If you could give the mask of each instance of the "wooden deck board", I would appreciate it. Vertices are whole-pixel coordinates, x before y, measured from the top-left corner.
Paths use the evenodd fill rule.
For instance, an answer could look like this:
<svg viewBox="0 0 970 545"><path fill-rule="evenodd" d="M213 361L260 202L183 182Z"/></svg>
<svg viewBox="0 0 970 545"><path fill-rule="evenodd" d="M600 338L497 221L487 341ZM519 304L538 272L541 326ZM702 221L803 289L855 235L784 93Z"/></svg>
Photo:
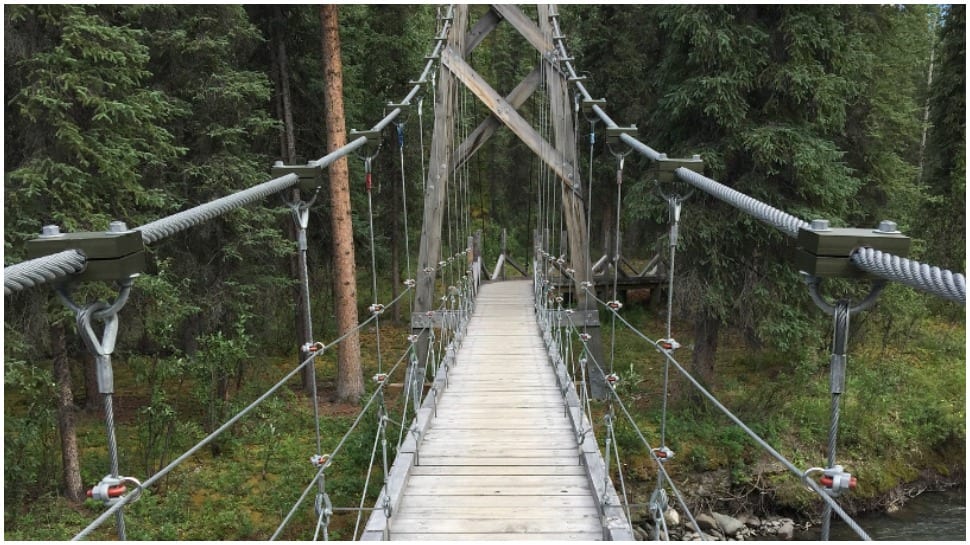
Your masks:
<svg viewBox="0 0 970 545"><path fill-rule="evenodd" d="M532 290L530 282L506 282L484 285L444 390L437 399L437 412L417 449L417 461L409 473L398 509L390 520L389 535L392 540L600 540L604 536L597 501L581 461L573 427L537 326L531 302Z"/></svg>

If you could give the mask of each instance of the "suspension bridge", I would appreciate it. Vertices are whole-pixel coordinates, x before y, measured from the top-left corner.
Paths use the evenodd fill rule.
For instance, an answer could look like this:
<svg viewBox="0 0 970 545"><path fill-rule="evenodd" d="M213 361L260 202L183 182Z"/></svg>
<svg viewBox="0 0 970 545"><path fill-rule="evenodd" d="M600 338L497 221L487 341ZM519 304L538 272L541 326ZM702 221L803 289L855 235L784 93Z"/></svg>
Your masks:
<svg viewBox="0 0 970 545"><path fill-rule="evenodd" d="M516 6L493 5L474 23L465 5L443 9L427 64L408 94L368 131L352 132L348 145L306 165L275 164L273 180L133 229L117 221L109 233L63 233L51 225L30 246L30 260L4 268L5 295L50 283L77 316L78 331L97 360L99 388L104 398L109 457L108 476L91 491L107 508L74 538L88 537L113 517L119 538L126 538L124 508L301 373L315 374L315 359L347 339L349 331L329 343L301 338L302 362L259 397L157 473L143 480L122 474L114 428L112 356L124 306L143 268L146 245L294 187L316 191L322 170L341 157L357 154L368 168L376 156L382 133L394 123L400 133L413 112L423 130L423 99L430 97L434 105L433 131L425 169L423 221L415 276L392 302L370 304L370 315L356 327L380 327L382 313L396 305L410 304L412 332L406 349L388 369L379 368L373 390L343 437L323 439L316 415L316 452L309 456L305 486L270 538L282 537L294 520L311 516L313 532L300 538L327 539L335 516L356 518L352 537L369 540L517 539L633 540L631 502L615 426L628 424L656 469L657 481L647 507L659 540L670 537L664 514L676 506L700 536L705 537L675 481L665 468L677 458L666 442L666 397L670 372L677 373L824 504L822 539L827 539L831 519L837 515L864 540L869 535L840 508L838 498L853 488L854 478L838 464L837 443L849 317L870 307L886 282L896 282L965 305L965 277L905 258L909 242L890 221L869 229L834 229L823 220L804 221L704 176L702 157L671 159L637 139L635 127L620 127L607 114L605 101L592 99L569 56L555 7L540 4L536 21ZM622 288L619 221L625 156L640 154L657 165L657 176L718 199L798 240L798 263L813 301L835 321L831 365L832 419L825 467L799 468L732 413L681 366L670 321L680 209L687 194L662 194L671 210L663 275L657 257L635 275L654 285L667 282L667 326L662 335L647 336L624 318L618 290ZM525 279L501 281L505 262L521 269L504 248L488 283L479 240L468 220L467 160L501 126L513 132L545 165L534 232L532 261ZM638 425L616 387L619 380L600 334L600 315L631 332L662 359L663 419L658 437L647 434ZM580 176L579 114L589 122L591 147L598 127L617 160L616 244L595 265L590 258L590 196L596 184ZM540 65L507 96L502 96L464 60L498 24L510 24L540 55ZM377 422L364 489L356 505L333 505L326 478L340 468L347 440L367 417ZM823 278L849 276L867 273L873 288L861 302L827 301L818 290ZM75 302L70 287L77 281L117 281L121 288L112 302ZM313 202L289 202L298 228L304 296L309 298L305 267L307 213ZM492 114L471 132L457 119L466 100L479 100ZM541 105L537 130L516 111L533 94ZM403 376L403 405L391 407L384 393L397 375ZM380 493L368 495L371 478L382 479ZM373 212L369 208L374 282ZM401 146L401 183L407 198ZM312 380L314 410L317 406L316 380Z"/></svg>

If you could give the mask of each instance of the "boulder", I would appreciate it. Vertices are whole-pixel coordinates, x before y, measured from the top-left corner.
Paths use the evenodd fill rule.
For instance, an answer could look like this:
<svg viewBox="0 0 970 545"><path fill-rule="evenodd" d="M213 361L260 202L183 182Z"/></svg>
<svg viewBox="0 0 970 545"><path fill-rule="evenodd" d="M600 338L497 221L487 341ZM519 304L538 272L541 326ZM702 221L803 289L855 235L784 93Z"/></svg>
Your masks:
<svg viewBox="0 0 970 545"><path fill-rule="evenodd" d="M788 519L783 519L779 528L778 529L776 534L779 539L784 540L792 540L794 536L794 524L792 520Z"/></svg>
<svg viewBox="0 0 970 545"><path fill-rule="evenodd" d="M719 530L719 526L715 518L707 513L702 513L694 517L701 531L708 532L708 533L714 530Z"/></svg>
<svg viewBox="0 0 970 545"><path fill-rule="evenodd" d="M742 522L730 516L714 512L712 516L725 536L732 537L737 535L738 533L744 526Z"/></svg>
<svg viewBox="0 0 970 545"><path fill-rule="evenodd" d="M746 526L753 529L757 529L761 527L762 523L759 517L752 514L746 514L748 515L743 515L740 519Z"/></svg>
<svg viewBox="0 0 970 545"><path fill-rule="evenodd" d="M647 533L641 528L637 526L634 526L633 529L634 536L636 541L649 541L650 539Z"/></svg>
<svg viewBox="0 0 970 545"><path fill-rule="evenodd" d="M672 507L668 507L668 508L664 514L664 519L668 527L678 527L681 523L680 517L678 511Z"/></svg>

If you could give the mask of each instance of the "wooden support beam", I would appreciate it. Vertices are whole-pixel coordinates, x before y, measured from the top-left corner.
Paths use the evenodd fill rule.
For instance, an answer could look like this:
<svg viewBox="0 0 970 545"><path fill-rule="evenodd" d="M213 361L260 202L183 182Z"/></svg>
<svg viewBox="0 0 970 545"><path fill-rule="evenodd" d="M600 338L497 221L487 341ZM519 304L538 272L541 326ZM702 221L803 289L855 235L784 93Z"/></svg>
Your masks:
<svg viewBox="0 0 970 545"><path fill-rule="evenodd" d="M503 4L499 5L492 5L492 9L496 11L512 26L535 48L542 54L552 51L555 47L550 37L547 37L539 27L529 17L524 14L518 6L509 4Z"/></svg>
<svg viewBox="0 0 970 545"><path fill-rule="evenodd" d="M458 149L455 169L459 168L477 152L502 124L496 116L492 115L482 122L465 140ZM540 81L540 71L537 67L521 82L513 89L505 99L513 108L519 109L525 102L536 90Z"/></svg>
<svg viewBox="0 0 970 545"><path fill-rule="evenodd" d="M464 41L463 58L467 58L470 54L501 21L501 16L491 7L476 23L466 35Z"/></svg>
<svg viewBox="0 0 970 545"><path fill-rule="evenodd" d="M563 182L571 191L575 183L575 171L573 164L566 160L563 154L543 139L521 115L490 86L470 65L457 55L452 47L444 48L441 56L443 65L490 109L492 113L520 138Z"/></svg>
<svg viewBox="0 0 970 545"><path fill-rule="evenodd" d="M414 312L427 312L435 307L435 280L437 276L438 263L441 258L441 234L453 158L452 149L454 126L451 102L458 85L450 71L441 66L436 90L434 126L427 179L425 185L423 218L417 271L414 308ZM468 5L455 5L451 29L448 38L449 50L466 31ZM419 337L417 347L419 359L423 362L429 346L428 331L412 325Z"/></svg>

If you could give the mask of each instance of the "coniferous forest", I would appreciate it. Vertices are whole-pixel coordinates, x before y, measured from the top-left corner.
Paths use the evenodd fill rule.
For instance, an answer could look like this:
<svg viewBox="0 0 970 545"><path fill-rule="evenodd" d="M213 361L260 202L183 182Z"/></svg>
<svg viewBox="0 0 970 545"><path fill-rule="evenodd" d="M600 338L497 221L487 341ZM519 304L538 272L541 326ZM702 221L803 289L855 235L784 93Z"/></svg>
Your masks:
<svg viewBox="0 0 970 545"><path fill-rule="evenodd" d="M561 5L562 29L586 86L620 125L637 125L639 139L673 157L703 156L707 176L805 219L824 218L837 226L869 228L888 218L912 239L912 257L962 274L966 267L965 5ZM134 227L268 180L275 160L297 165L328 152L320 6L71 5L5 5L4 265L26 260L26 243L51 224L65 232L104 231L117 219ZM274 196L153 244L124 311L114 359L120 461L126 472L147 478L260 394L297 361L295 253L291 212ZM782 451L807 467L823 461L832 322L813 305L782 235L712 199L695 193L683 206L673 320L695 376ZM888 286L874 309L853 318L840 455L864 484L842 501L848 511L896 508L914 491L963 481L965 461L965 308L897 284ZM47 285L4 297L4 538L21 540L70 539L105 508L83 494L106 473L107 457L95 362L77 333L74 315ZM311 408L299 380L127 509L130 539L268 539L306 480ZM346 129L368 129L411 88L431 52L439 8L432 5L343 5L338 8ZM722 475L720 489L691 497L697 507L817 518L819 506L798 482L786 478L722 420L675 382L673 403L681 409L668 428L678 446L678 477ZM390 129L374 164L374 251L381 301L397 296L421 235L422 171L433 124L430 92L422 120L412 108L400 137ZM485 263L495 263L504 229L511 257L530 263L540 161L508 131L500 130L466 165L471 228L483 231ZM631 154L622 201L623 252L634 260L649 260L667 232L668 205L657 196L647 160ZM310 305L318 337L337 338L330 201L323 195L310 212L308 238ZM540 55L507 25L498 25L468 60L501 93L507 93L533 69ZM596 259L615 222L615 161L601 139L588 151L589 123L578 124L582 174L594 178L590 239ZM623 386L636 400L637 419L652 421L659 409L656 361L622 335L615 345ZM350 192L360 315L371 304L371 257L363 163L350 160ZM359 399L337 397L333 354L325 356L320 383L326 436L339 437L355 417ZM371 439L349 443L352 470L333 477L333 497L349 506L363 482ZM624 314L643 331L663 329L666 292L625 302ZM644 504L654 478L646 454L629 462L632 498ZM397 308L380 334L392 345L405 345L409 317ZM114 287L93 281L75 289L75 300L111 299ZM470 94L462 100L461 113L474 128L489 112ZM282 537L305 539L313 508ZM334 524L333 538L351 538L354 521ZM364 347L363 377L372 374L374 356ZM400 209L402 163L409 208ZM541 103L532 100L521 111L538 118ZM637 443L631 432L617 441L628 452ZM374 340L374 330L362 330L362 347ZM110 523L95 538L113 538ZM489 7L473 6L472 22Z"/></svg>

